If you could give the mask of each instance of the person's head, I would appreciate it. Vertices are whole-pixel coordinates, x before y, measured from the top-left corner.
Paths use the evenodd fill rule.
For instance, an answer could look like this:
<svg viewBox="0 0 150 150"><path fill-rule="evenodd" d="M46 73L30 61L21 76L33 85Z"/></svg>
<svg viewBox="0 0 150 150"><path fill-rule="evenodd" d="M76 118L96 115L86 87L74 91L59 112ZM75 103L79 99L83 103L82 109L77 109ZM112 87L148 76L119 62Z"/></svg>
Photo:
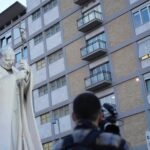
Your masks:
<svg viewBox="0 0 150 150"><path fill-rule="evenodd" d="M94 122L98 125L99 122L101 118L100 119L101 115L101 105L99 100L93 93L87 92L85 93L83 93L79 95L74 99L73 106L73 120L77 122L81 120L88 120Z"/></svg>
<svg viewBox="0 0 150 150"><path fill-rule="evenodd" d="M15 60L15 54L12 48L8 47L7 48L2 50L0 53L0 65L6 69L7 70L11 70L13 64Z"/></svg>

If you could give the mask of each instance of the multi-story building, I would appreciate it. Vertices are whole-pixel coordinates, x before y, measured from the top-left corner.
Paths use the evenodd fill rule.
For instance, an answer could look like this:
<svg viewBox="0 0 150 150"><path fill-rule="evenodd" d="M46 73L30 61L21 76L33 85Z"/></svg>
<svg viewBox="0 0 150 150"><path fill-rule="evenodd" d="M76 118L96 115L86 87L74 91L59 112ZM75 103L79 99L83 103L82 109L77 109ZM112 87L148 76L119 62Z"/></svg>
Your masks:
<svg viewBox="0 0 150 150"><path fill-rule="evenodd" d="M78 94L87 90L95 93L100 99L101 103L108 102L115 105L118 111L120 120L124 123L120 128L123 137L127 139L135 150L147 150L147 143L150 137L150 0L58 0L27 0L27 9L17 2L0 14L0 48L10 45L14 48L16 55L16 62L19 62L23 53L24 58L26 58L31 66L34 76L33 100L35 116L44 150L50 150L53 142L67 135L72 131L74 124L71 119L72 105L73 98Z"/></svg>

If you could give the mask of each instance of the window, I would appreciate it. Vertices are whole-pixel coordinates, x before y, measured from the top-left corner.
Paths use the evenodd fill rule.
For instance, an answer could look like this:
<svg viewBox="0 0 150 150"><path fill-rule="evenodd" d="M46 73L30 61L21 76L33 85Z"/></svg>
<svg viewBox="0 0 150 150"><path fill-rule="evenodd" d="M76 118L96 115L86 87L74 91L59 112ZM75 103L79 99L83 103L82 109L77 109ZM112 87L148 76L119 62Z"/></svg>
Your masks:
<svg viewBox="0 0 150 150"><path fill-rule="evenodd" d="M33 21L39 18L40 16L40 9L38 10L32 14L32 21Z"/></svg>
<svg viewBox="0 0 150 150"><path fill-rule="evenodd" d="M47 30L45 31L47 39L49 37L50 37L60 31L60 24L58 23L56 24Z"/></svg>
<svg viewBox="0 0 150 150"><path fill-rule="evenodd" d="M133 12L133 17L135 28L136 28L142 25L148 23L146 22L150 22L150 5L148 6L147 6L139 10L134 13Z"/></svg>
<svg viewBox="0 0 150 150"><path fill-rule="evenodd" d="M19 51L15 56L16 60L16 63L19 63L22 58L22 51L20 49L20 53ZM27 59L26 60L28 59L28 54L27 47L24 47L23 52L23 59Z"/></svg>
<svg viewBox="0 0 150 150"><path fill-rule="evenodd" d="M11 38L12 40L11 36L10 36L6 38L6 42L7 44L11 43Z"/></svg>
<svg viewBox="0 0 150 150"><path fill-rule="evenodd" d="M12 39L12 37L10 36L6 37L3 37L1 40L1 46L2 48L6 46L11 43Z"/></svg>
<svg viewBox="0 0 150 150"><path fill-rule="evenodd" d="M106 36L104 32L101 33L91 38L86 41L87 45L91 44L99 40L104 41L106 41Z"/></svg>
<svg viewBox="0 0 150 150"><path fill-rule="evenodd" d="M37 70L39 70L45 67L45 59L43 59L41 60L37 62L36 61L36 66Z"/></svg>
<svg viewBox="0 0 150 150"><path fill-rule="evenodd" d="M52 150L52 148L53 142L50 142L43 144L43 150Z"/></svg>
<svg viewBox="0 0 150 150"><path fill-rule="evenodd" d="M97 12L102 12L100 3L99 5L96 6L92 8L85 12L84 12L83 16L84 14L84 16L95 10Z"/></svg>
<svg viewBox="0 0 150 150"><path fill-rule="evenodd" d="M49 122L50 122L50 113L46 113L40 116L40 118L41 124L45 124Z"/></svg>
<svg viewBox="0 0 150 150"><path fill-rule="evenodd" d="M1 39L1 47L7 46L6 45L6 38L5 37Z"/></svg>
<svg viewBox="0 0 150 150"><path fill-rule="evenodd" d="M44 95L48 93L48 90L47 85L45 85L43 86L38 89L39 97Z"/></svg>
<svg viewBox="0 0 150 150"><path fill-rule="evenodd" d="M144 41L143 39L141 43L140 41L138 45L139 49L139 59L140 57L142 61L143 60L150 58L150 37L146 38Z"/></svg>
<svg viewBox="0 0 150 150"><path fill-rule="evenodd" d="M146 83L147 93L150 94L150 79L145 80Z"/></svg>
<svg viewBox="0 0 150 150"><path fill-rule="evenodd" d="M95 75L102 72L109 72L110 71L109 67L109 63L108 62L103 64L102 64L90 70L91 75Z"/></svg>
<svg viewBox="0 0 150 150"><path fill-rule="evenodd" d="M54 119L58 119L65 116L69 114L69 106L67 105L65 106L64 106L60 108L53 111L53 113Z"/></svg>
<svg viewBox="0 0 150 150"><path fill-rule="evenodd" d="M43 8L45 13L49 10L53 8L57 5L57 0L51 0L50 2L46 4Z"/></svg>
<svg viewBox="0 0 150 150"><path fill-rule="evenodd" d="M43 40L43 36L41 32L39 35L38 33L38 35L34 37L34 45L36 45L42 41Z"/></svg>
<svg viewBox="0 0 150 150"><path fill-rule="evenodd" d="M62 58L63 56L63 52L64 51L60 50L54 53L48 57L49 64L50 64Z"/></svg>
<svg viewBox="0 0 150 150"><path fill-rule="evenodd" d="M50 86L52 91L62 87L66 85L66 78L64 77L62 77L50 83Z"/></svg>
<svg viewBox="0 0 150 150"><path fill-rule="evenodd" d="M103 106L103 104L107 103L115 107L116 107L116 104L115 95L113 94L106 96L102 98L100 98L100 102L102 106ZM106 117L108 113L107 110L103 107L102 108L104 112L104 114Z"/></svg>

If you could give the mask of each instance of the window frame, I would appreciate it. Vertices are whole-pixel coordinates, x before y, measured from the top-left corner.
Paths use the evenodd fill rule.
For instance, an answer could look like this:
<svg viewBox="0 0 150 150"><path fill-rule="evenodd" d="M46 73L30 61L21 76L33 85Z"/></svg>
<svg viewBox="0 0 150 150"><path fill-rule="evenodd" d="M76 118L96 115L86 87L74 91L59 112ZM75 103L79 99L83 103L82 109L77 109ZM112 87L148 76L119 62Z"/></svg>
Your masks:
<svg viewBox="0 0 150 150"><path fill-rule="evenodd" d="M49 112L41 115L40 116L40 122L42 125L50 122L51 118L50 119L51 116Z"/></svg>
<svg viewBox="0 0 150 150"><path fill-rule="evenodd" d="M41 10L40 9L36 10L36 11L32 13L32 21L34 21L38 19L41 15Z"/></svg>
<svg viewBox="0 0 150 150"><path fill-rule="evenodd" d="M47 94L48 92L48 86L46 85L44 85L39 88L38 89L38 93L39 97L41 97Z"/></svg>
<svg viewBox="0 0 150 150"><path fill-rule="evenodd" d="M34 45L36 45L43 41L43 34L41 33L37 35L33 38L34 42Z"/></svg>
<svg viewBox="0 0 150 150"><path fill-rule="evenodd" d="M133 15L132 19L133 18L134 27L137 28L149 22L150 22L150 3L148 3L144 5L139 8L137 8L137 9L132 11L132 17ZM143 9L147 9L149 20L149 21L144 23L143 21L142 12ZM140 20L140 25L136 25L135 23L134 16L135 14L139 14Z"/></svg>
<svg viewBox="0 0 150 150"><path fill-rule="evenodd" d="M40 70L45 67L46 64L45 59L42 59L36 62L36 70Z"/></svg>

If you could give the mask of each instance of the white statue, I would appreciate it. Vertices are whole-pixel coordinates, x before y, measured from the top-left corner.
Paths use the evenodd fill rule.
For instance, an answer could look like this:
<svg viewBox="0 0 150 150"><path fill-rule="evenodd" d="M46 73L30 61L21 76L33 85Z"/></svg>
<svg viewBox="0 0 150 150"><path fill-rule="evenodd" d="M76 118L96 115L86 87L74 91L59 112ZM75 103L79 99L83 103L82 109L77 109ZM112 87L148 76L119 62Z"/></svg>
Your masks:
<svg viewBox="0 0 150 150"><path fill-rule="evenodd" d="M12 49L11 48L7 48L0 53L0 150L42 150L42 147L35 123L34 115L32 106L31 83L31 76L30 69L27 63L23 60L21 61L19 69L15 68L13 65L15 59L15 55Z"/></svg>

